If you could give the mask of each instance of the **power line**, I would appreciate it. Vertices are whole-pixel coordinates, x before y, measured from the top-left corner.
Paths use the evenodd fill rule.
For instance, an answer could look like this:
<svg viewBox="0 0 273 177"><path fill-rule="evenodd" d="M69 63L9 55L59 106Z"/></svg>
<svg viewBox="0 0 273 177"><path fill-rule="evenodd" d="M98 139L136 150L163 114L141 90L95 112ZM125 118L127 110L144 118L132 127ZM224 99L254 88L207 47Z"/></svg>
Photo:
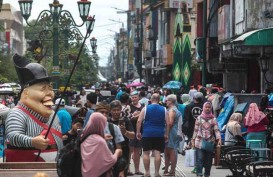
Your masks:
<svg viewBox="0 0 273 177"><path fill-rule="evenodd" d="M108 26L115 25L119 23L125 22L127 21L121 21L119 22L108 24L96 26L94 27L97 28Z"/></svg>

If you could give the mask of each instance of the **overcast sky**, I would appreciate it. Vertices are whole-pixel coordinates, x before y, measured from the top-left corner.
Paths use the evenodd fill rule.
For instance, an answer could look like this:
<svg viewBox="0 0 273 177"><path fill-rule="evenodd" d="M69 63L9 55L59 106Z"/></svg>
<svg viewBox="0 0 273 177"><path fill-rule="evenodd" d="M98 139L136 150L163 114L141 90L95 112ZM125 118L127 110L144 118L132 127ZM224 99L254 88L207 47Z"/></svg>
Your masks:
<svg viewBox="0 0 273 177"><path fill-rule="evenodd" d="M114 36L115 32L119 32L119 28L121 28L123 24L116 22L111 21L108 19L118 20L116 21L124 22L124 26L126 27L127 16L126 13L122 14L118 14L116 9L113 8L118 8L124 10L128 10L128 0L91 0L90 15L95 15L95 26L93 31L90 37L94 37L98 39L97 46L98 44L97 53L100 58L99 65L104 67L107 63L110 50L114 44ZM81 24L82 22L79 14L77 2L79 0L59 0L60 3L63 4L63 10L67 10L71 12L77 24ZM48 4L53 2L53 0L33 0L33 4L30 19L36 19L39 13L43 10L49 10ZM3 0L3 3L10 3L14 8L20 10L18 0ZM85 34L86 30L85 25L80 28L82 34ZM89 38L86 42L87 46L90 46L90 41Z"/></svg>

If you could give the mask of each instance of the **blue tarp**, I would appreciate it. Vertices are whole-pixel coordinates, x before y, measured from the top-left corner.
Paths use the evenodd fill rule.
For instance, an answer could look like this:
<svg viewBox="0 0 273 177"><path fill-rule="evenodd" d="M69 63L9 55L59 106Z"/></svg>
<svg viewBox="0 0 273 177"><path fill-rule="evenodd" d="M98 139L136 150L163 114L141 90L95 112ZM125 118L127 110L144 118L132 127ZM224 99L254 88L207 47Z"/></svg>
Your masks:
<svg viewBox="0 0 273 177"><path fill-rule="evenodd" d="M220 128L221 131L223 127L227 123L230 117L233 112L234 102L234 96L231 96L229 95L225 102L223 110L221 111L217 119L219 128Z"/></svg>
<svg viewBox="0 0 273 177"><path fill-rule="evenodd" d="M247 102L243 102L245 103L241 103L237 105L234 111L234 112L238 112L244 114L242 115L246 114L247 111L249 106Z"/></svg>
<svg viewBox="0 0 273 177"><path fill-rule="evenodd" d="M228 97L232 95L232 93L228 92L223 96L221 103L220 102L220 107L223 108L224 107L226 102L228 98Z"/></svg>

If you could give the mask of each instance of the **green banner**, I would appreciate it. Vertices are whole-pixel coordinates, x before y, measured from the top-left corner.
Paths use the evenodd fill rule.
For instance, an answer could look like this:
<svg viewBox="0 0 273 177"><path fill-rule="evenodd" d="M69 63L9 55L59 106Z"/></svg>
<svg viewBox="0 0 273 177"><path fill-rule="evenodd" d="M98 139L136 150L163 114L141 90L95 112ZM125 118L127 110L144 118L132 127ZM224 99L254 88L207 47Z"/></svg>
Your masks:
<svg viewBox="0 0 273 177"><path fill-rule="evenodd" d="M180 81L181 83L182 79L182 72L181 74L182 68L182 38L181 34L182 30L182 19L183 17L181 13L177 13L177 14L175 18L174 35L173 53L173 59L172 76L173 80Z"/></svg>
<svg viewBox="0 0 273 177"><path fill-rule="evenodd" d="M182 61L181 44L181 39L177 38L175 38L173 52L173 59L172 76L173 80L180 81L181 83L182 79L181 76L182 76L181 72L182 66Z"/></svg>
<svg viewBox="0 0 273 177"><path fill-rule="evenodd" d="M175 19L174 34L173 55L173 61L172 76L173 80L180 81L186 90L190 89L191 80L192 76L191 71L191 50L190 35L190 31L184 32L183 17L183 15L179 12L178 12ZM186 28L184 29L192 29L190 28L190 24L186 24Z"/></svg>
<svg viewBox="0 0 273 177"><path fill-rule="evenodd" d="M191 70L191 47L190 38L190 34L186 33L183 34L184 38L183 41L182 58L182 77L182 85L184 85L185 90L190 90L190 86L191 82L190 82L192 77Z"/></svg>

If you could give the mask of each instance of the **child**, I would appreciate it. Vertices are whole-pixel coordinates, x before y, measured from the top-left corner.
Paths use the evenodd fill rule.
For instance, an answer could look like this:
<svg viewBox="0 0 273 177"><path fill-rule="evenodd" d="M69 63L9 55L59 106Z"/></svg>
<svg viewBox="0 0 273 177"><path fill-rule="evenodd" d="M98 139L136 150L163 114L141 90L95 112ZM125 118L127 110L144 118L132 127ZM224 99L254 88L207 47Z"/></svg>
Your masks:
<svg viewBox="0 0 273 177"><path fill-rule="evenodd" d="M82 129L83 125L84 122L82 118L77 118L72 121L72 126L71 131L70 129L67 133L63 134L62 138L63 140L63 144L64 146L73 140L77 138L78 134Z"/></svg>

